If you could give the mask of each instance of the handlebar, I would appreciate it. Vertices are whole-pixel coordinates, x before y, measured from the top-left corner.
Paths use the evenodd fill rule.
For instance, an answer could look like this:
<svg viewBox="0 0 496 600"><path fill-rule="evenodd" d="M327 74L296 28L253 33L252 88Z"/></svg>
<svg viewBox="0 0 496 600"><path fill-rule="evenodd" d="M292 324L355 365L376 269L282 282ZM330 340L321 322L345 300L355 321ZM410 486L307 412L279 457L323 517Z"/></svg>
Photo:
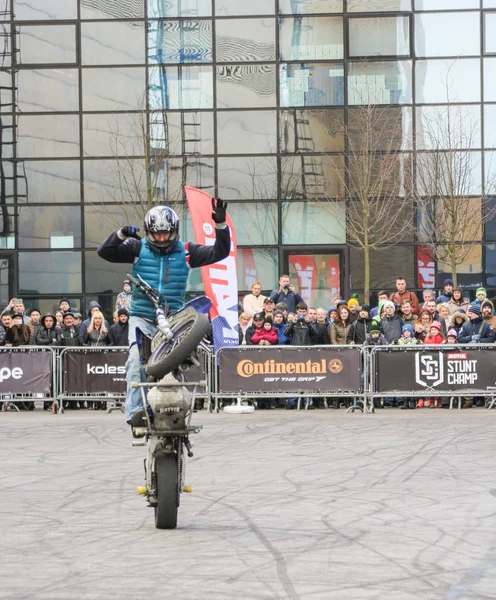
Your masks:
<svg viewBox="0 0 496 600"><path fill-rule="evenodd" d="M144 280L138 274L139 280L132 275L127 273L127 276L132 283L143 293L150 299L156 308L165 308L165 304L160 302L160 295L159 291L153 288Z"/></svg>

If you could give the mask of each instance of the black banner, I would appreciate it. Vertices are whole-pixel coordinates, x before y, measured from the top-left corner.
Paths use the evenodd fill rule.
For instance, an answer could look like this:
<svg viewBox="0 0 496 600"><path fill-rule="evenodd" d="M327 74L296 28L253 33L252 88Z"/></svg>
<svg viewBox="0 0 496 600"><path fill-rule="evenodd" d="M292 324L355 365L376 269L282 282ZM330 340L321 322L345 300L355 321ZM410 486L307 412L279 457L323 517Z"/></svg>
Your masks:
<svg viewBox="0 0 496 600"><path fill-rule="evenodd" d="M0 352L0 394L47 394L51 393L52 381L52 355L51 351L9 351L5 352Z"/></svg>
<svg viewBox="0 0 496 600"><path fill-rule="evenodd" d="M382 394L398 394L412 392L434 392L474 393L478 390L484 392L496 390L496 350L480 348L474 345L473 349L448 349L432 351L421 348L417 350L405 350L397 349L385 351L377 351L376 356L376 383L375 392Z"/></svg>
<svg viewBox="0 0 496 600"><path fill-rule="evenodd" d="M275 346L262 349L239 350L235 348L226 348L219 351L219 393L281 392L285 394L293 392L336 392L361 393L360 351L353 347L339 349L328 347L293 348L289 346Z"/></svg>
<svg viewBox="0 0 496 600"><path fill-rule="evenodd" d="M126 374L125 365L128 355L127 351L104 351L66 351L63 356L65 389L64 391L69 394L100 394L104 393L113 394L126 394Z"/></svg>

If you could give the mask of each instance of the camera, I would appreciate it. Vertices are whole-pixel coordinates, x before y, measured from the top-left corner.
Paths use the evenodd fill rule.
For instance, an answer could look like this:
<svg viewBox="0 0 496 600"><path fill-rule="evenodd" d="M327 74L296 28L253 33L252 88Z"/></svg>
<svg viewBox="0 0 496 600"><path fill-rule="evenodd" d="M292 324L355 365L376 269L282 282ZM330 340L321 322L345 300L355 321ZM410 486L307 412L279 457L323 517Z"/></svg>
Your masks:
<svg viewBox="0 0 496 600"><path fill-rule="evenodd" d="M283 290L287 291L285 292L289 291L289 286L287 285L286 284L283 288Z"/></svg>
<svg viewBox="0 0 496 600"><path fill-rule="evenodd" d="M298 320L302 320L306 317L305 316L304 314L298 314L297 317L298 315Z"/></svg>

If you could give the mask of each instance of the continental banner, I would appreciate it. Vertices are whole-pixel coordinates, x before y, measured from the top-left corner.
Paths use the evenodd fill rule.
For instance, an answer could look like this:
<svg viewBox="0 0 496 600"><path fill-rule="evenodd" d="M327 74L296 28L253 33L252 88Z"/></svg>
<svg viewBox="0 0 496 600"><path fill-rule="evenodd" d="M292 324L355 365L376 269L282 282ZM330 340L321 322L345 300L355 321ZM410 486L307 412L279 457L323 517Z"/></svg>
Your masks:
<svg viewBox="0 0 496 600"><path fill-rule="evenodd" d="M480 391L484 392L496 390L496 350L480 348L474 345L473 349L450 349L431 351L422 348L418 350L404 350L398 349L387 351L377 351L376 356L376 392L382 394L395 394L425 391L429 393L442 392L464 393Z"/></svg>
<svg viewBox="0 0 496 600"><path fill-rule="evenodd" d="M52 353L49 351L14 351L10 352L0 352L0 394L47 394L51 393L52 383Z"/></svg>
<svg viewBox="0 0 496 600"><path fill-rule="evenodd" d="M128 351L68 351L63 354L65 392L69 394L80 394L84 393L93 394L126 394L126 374L125 365L128 355Z"/></svg>
<svg viewBox="0 0 496 600"><path fill-rule="evenodd" d="M293 392L334 392L361 393L360 351L354 347L335 349L331 347L314 347L302 348L286 346L280 347L274 346L263 349L243 350L224 348L219 351L219 393L258 393L278 391L285 394Z"/></svg>

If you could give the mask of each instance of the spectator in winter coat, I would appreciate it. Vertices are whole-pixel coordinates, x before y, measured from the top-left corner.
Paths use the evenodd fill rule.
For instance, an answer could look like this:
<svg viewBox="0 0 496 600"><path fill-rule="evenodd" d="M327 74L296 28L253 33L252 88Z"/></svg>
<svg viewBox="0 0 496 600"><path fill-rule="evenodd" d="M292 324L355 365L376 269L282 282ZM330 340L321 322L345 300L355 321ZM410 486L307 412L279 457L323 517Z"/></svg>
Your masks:
<svg viewBox="0 0 496 600"><path fill-rule="evenodd" d="M401 317L404 323L412 326L413 327L419 316L412 312L412 305L410 300L407 299L402 302L401 309Z"/></svg>
<svg viewBox="0 0 496 600"><path fill-rule="evenodd" d="M55 320L55 327L60 329L60 331L63 327L63 314L64 314L61 310L57 310L54 314Z"/></svg>
<svg viewBox="0 0 496 600"><path fill-rule="evenodd" d="M109 345L108 327L105 324L104 318L102 313L96 310L92 315L90 323L83 335L83 344L85 345L94 347L99 346L105 346Z"/></svg>
<svg viewBox="0 0 496 600"><path fill-rule="evenodd" d="M10 313L3 313L0 318L1 323L5 330L6 331L11 327L12 323L12 317Z"/></svg>
<svg viewBox="0 0 496 600"><path fill-rule="evenodd" d="M0 346L4 346L6 342L6 331L3 326L0 325Z"/></svg>
<svg viewBox="0 0 496 600"><path fill-rule="evenodd" d="M450 311L450 315L460 310L466 311L470 303L469 298L463 297L463 290L458 287L453 290L452 296L448 303L448 307Z"/></svg>
<svg viewBox="0 0 496 600"><path fill-rule="evenodd" d="M469 318L465 312L461 311L456 311L451 317L449 325L450 328L455 330L458 337L460 333L464 324L469 322Z"/></svg>
<svg viewBox="0 0 496 600"><path fill-rule="evenodd" d="M29 328L31 333L30 344L35 344L35 337L37 332L41 326L41 314L38 308L32 308L29 314L30 318Z"/></svg>
<svg viewBox="0 0 496 600"><path fill-rule="evenodd" d="M299 302L296 307L296 314L288 315L288 323L283 333L290 339L290 345L305 346L310 345L310 326L309 322L310 320L307 314L308 307L305 302Z"/></svg>
<svg viewBox="0 0 496 600"><path fill-rule="evenodd" d="M405 324L402 329L403 332L401 337L393 343L400 345L419 345L422 343L414 335L414 330L411 324Z"/></svg>
<svg viewBox="0 0 496 600"><path fill-rule="evenodd" d="M82 322L80 326L79 331L80 342L84 345L84 335L90 323L93 312L101 312L101 307L99 303L95 301L91 301L89 305L88 312L88 318ZM107 332L109 328L109 324L105 319L104 324Z"/></svg>
<svg viewBox="0 0 496 600"><path fill-rule="evenodd" d="M389 345L387 340L381 331L381 326L379 320L372 320L371 325L370 331L366 338L365 344L366 346Z"/></svg>
<svg viewBox="0 0 496 600"><path fill-rule="evenodd" d="M451 300L453 292L453 281L450 279L446 279L443 284L443 292L436 299L437 304L443 303L447 303Z"/></svg>
<svg viewBox="0 0 496 600"><path fill-rule="evenodd" d="M243 300L243 312L247 313L251 319L255 313L262 312L264 308L263 304L266 297L260 293L262 288L260 281L255 281L251 287L251 294L246 295Z"/></svg>
<svg viewBox="0 0 496 600"><path fill-rule="evenodd" d="M337 316L338 312L336 307L331 307L328 311L327 316L328 324L330 325L333 323Z"/></svg>
<svg viewBox="0 0 496 600"><path fill-rule="evenodd" d="M132 294L132 286L130 280L125 280L123 283L123 289L117 296L115 309L117 312L121 309L125 309L129 312L131 304Z"/></svg>
<svg viewBox="0 0 496 600"><path fill-rule="evenodd" d="M13 316L15 314L22 314L23 319L23 323L27 325L29 324L29 318L25 314L25 308L22 299L16 298L12 298L6 308L3 310L1 314L9 313Z"/></svg>
<svg viewBox="0 0 496 600"><path fill-rule="evenodd" d="M424 344L434 344L438 345L443 343L445 338L441 333L441 326L439 322L433 321L430 326L430 332L425 336Z"/></svg>
<svg viewBox="0 0 496 600"><path fill-rule="evenodd" d="M274 326L278 333L278 344L283 345L288 344L289 340L284 334L284 331L286 327L286 323L284 320L284 315L281 310L275 309L273 315L273 322Z"/></svg>
<svg viewBox="0 0 496 600"><path fill-rule="evenodd" d="M63 313L70 312L71 312L70 300L66 297L64 297L60 300L59 305L59 311L60 309Z"/></svg>
<svg viewBox="0 0 496 600"><path fill-rule="evenodd" d="M419 317L417 321L414 326L415 337L423 343L430 330L430 326L434 319L432 317L431 313L426 309L422 309L420 312Z"/></svg>
<svg viewBox="0 0 496 600"><path fill-rule="evenodd" d="M470 321L464 324L460 333L458 336L458 341L460 344L473 343L489 344L494 343L495 332L491 329L490 325L482 320L481 313L479 306L472 304L468 310L468 316Z"/></svg>
<svg viewBox="0 0 496 600"><path fill-rule="evenodd" d="M447 336L443 343L444 344L457 344L458 342L458 337L456 332L454 329L450 329L447 334Z"/></svg>
<svg viewBox="0 0 496 600"><path fill-rule="evenodd" d="M441 332L444 338L446 335L447 329L445 320L443 319L437 311L437 306L435 300L430 300L424 304L424 309L428 310L431 314L433 321L438 321L441 326Z"/></svg>
<svg viewBox="0 0 496 600"><path fill-rule="evenodd" d="M316 318L314 323L313 321L310 331L310 337L311 345L330 345L330 339L326 312L324 308L318 308L316 311Z"/></svg>
<svg viewBox="0 0 496 600"><path fill-rule="evenodd" d="M247 345L251 345L252 343L251 339L254 334L259 328L263 327L264 316L265 315L261 312L254 314L252 324L248 328L245 335L246 343Z"/></svg>
<svg viewBox="0 0 496 600"><path fill-rule="evenodd" d="M246 333L248 329L251 318L249 314L243 311L239 316L238 321L236 328L238 332L239 340L239 345L247 345L246 337Z"/></svg>
<svg viewBox="0 0 496 600"><path fill-rule="evenodd" d="M369 315L370 310L368 305L362 305L361 309L359 310L358 317L352 324L347 335L347 344L355 344L362 345L365 343L366 337L370 331L372 321Z"/></svg>
<svg viewBox="0 0 496 600"><path fill-rule="evenodd" d="M302 298L296 291L295 287L290 284L290 279L288 275L281 275L279 279L279 287L271 292L269 297L273 300L275 304L282 302L286 303L288 312L296 312L296 305L303 302Z"/></svg>
<svg viewBox="0 0 496 600"><path fill-rule="evenodd" d="M396 305L401 306L402 302L407 299L411 301L412 306L412 310L414 314L418 314L419 310L419 302L417 297L415 293L411 292L406 289L406 280L401 276L396 279L396 286L397 290L391 295L389 299Z"/></svg>
<svg viewBox="0 0 496 600"><path fill-rule="evenodd" d="M382 290L378 292L378 304L382 301L387 301L389 298L387 291L383 290ZM370 317L373 319L378 316L380 320L379 306L372 308L370 312Z"/></svg>
<svg viewBox="0 0 496 600"><path fill-rule="evenodd" d="M60 345L66 347L73 347L81 345L79 339L79 333L78 328L74 326L74 314L70 311L64 312L64 317L62 331L60 337Z"/></svg>
<svg viewBox="0 0 496 600"><path fill-rule="evenodd" d="M480 307L487 297L486 289L481 287L477 289L476 294L476 300L475 300L470 304Z"/></svg>
<svg viewBox="0 0 496 600"><path fill-rule="evenodd" d="M440 303L438 304L437 305L437 311L439 315L441 320L444 321L445 329L446 333L448 331L451 316L448 303Z"/></svg>
<svg viewBox="0 0 496 600"><path fill-rule="evenodd" d="M494 314L494 305L490 300L486 299L481 305L481 313L484 321L490 325L493 330L496 330L496 317Z"/></svg>
<svg viewBox="0 0 496 600"><path fill-rule="evenodd" d="M128 346L129 336L129 325L128 320L129 316L128 311L124 308L122 308L117 311L118 313L118 322L111 326L108 333L109 339L109 345L114 346Z"/></svg>
<svg viewBox="0 0 496 600"><path fill-rule="evenodd" d="M266 317L263 322L263 326L254 333L252 337L252 343L256 345L278 345L278 333L276 329L273 325L272 318Z"/></svg>
<svg viewBox="0 0 496 600"><path fill-rule="evenodd" d="M56 326L54 313L46 313L41 319L41 327L37 332L35 338L35 345L51 345L55 346L60 345L61 329Z"/></svg>
<svg viewBox="0 0 496 600"><path fill-rule="evenodd" d="M338 315L334 321L329 327L330 338L332 345L346 345L348 334L351 327L351 316L350 312L345 304L340 304L338 308Z"/></svg>
<svg viewBox="0 0 496 600"><path fill-rule="evenodd" d="M262 312L264 313L265 317L269 317L272 318L272 315L275 309L275 304L273 300L269 298L265 298L263 304L263 308Z"/></svg>
<svg viewBox="0 0 496 600"><path fill-rule="evenodd" d="M383 333L389 343L392 343L401 337L404 323L400 317L395 313L395 304L391 301L386 301L384 304L384 316L381 320L381 325Z"/></svg>

